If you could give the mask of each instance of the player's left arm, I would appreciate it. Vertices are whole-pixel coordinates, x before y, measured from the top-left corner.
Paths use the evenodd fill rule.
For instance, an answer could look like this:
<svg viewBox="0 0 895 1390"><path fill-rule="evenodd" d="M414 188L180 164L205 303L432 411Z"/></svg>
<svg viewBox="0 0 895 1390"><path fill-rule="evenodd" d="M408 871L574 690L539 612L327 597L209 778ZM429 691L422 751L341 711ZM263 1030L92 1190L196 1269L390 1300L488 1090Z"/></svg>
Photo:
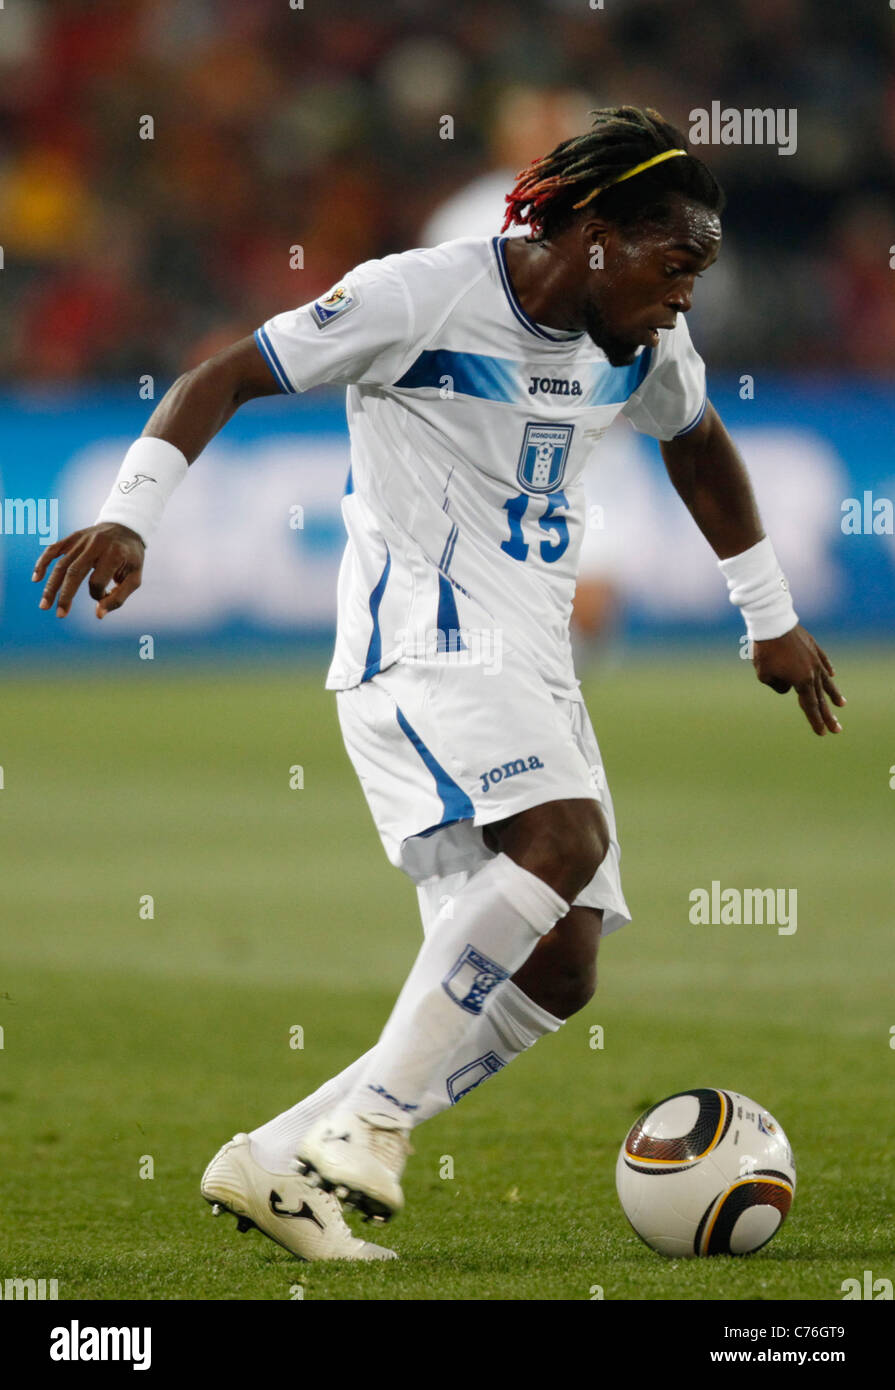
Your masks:
<svg viewBox="0 0 895 1390"><path fill-rule="evenodd" d="M720 561L739 555L762 541L764 534L749 475L716 411L709 401L699 425L685 434L659 444L670 480ZM818 735L842 730L828 701L841 708L846 702L833 681L833 666L810 634L798 623L781 636L753 642L753 662L759 680L781 694L794 688L807 720Z"/></svg>

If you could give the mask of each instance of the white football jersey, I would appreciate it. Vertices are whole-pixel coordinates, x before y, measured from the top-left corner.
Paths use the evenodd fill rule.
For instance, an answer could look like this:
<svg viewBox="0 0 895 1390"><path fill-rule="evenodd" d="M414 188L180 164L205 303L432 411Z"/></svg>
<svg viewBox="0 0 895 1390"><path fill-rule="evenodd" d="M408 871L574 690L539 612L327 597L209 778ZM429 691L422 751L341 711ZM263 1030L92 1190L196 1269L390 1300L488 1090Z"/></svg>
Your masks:
<svg viewBox="0 0 895 1390"><path fill-rule="evenodd" d="M322 383L346 384L351 466L342 508L348 539L339 577L337 639L327 687L348 689L403 658L479 660L510 649L528 660L557 695L580 699L571 656L569 623L586 514L581 471L619 411L639 430L664 441L694 428L705 410L705 371L681 314L674 330L661 330L657 349L643 348L630 366L613 367L586 333L562 333L534 323L514 296L505 260L506 237L466 238L362 263L321 299L271 318L254 337L284 392L300 392Z"/></svg>

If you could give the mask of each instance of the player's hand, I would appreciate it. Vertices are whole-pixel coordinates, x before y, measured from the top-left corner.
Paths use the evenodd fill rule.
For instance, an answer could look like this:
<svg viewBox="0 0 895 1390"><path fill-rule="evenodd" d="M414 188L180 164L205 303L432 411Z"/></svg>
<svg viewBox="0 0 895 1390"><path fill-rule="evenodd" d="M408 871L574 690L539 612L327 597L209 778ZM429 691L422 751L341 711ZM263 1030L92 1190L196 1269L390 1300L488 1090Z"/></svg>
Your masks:
<svg viewBox="0 0 895 1390"><path fill-rule="evenodd" d="M832 679L835 673L829 659L810 634L801 625L797 625L779 638L753 642L753 664L759 679L778 693L785 694L793 687L809 723L817 735L841 732L841 727L828 703L828 699L839 707L847 703Z"/></svg>
<svg viewBox="0 0 895 1390"><path fill-rule="evenodd" d="M86 576L90 575L88 588L92 598L98 600L96 615L98 619L121 606L141 584L145 546L139 534L119 523L103 522L71 534L42 551L32 576L33 583L41 581L55 562L39 604L41 609L50 609L55 601L57 616L61 618L67 615L76 592Z"/></svg>

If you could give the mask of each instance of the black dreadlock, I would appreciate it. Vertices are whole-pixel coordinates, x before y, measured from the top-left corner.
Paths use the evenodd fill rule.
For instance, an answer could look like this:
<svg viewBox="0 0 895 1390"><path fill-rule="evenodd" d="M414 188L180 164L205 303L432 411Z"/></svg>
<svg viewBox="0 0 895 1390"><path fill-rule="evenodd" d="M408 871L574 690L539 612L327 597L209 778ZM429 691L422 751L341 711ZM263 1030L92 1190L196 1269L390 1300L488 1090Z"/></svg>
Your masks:
<svg viewBox="0 0 895 1390"><path fill-rule="evenodd" d="M506 196L507 210L503 231L513 224L530 226L536 240L546 240L565 228L576 217L592 211L622 226L637 222L662 222L668 217L668 194L677 193L718 213L724 210L726 195L703 162L691 154L668 159L624 181L613 184L626 171L668 149L688 149L687 137L653 109L624 106L594 110L592 129L587 133L567 140L520 172L514 190ZM586 209L574 207L587 198Z"/></svg>

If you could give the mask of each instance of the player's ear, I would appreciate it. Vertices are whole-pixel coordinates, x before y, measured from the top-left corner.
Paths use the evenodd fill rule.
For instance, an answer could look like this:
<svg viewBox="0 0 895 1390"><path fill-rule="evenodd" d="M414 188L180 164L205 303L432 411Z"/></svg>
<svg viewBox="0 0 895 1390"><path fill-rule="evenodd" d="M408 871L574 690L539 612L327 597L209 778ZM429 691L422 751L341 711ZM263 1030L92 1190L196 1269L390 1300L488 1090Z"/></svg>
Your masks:
<svg viewBox="0 0 895 1390"><path fill-rule="evenodd" d="M595 217L590 217L585 220L581 228L582 243L586 254L589 268L593 270L602 269L608 243L611 237L611 225L603 219Z"/></svg>

